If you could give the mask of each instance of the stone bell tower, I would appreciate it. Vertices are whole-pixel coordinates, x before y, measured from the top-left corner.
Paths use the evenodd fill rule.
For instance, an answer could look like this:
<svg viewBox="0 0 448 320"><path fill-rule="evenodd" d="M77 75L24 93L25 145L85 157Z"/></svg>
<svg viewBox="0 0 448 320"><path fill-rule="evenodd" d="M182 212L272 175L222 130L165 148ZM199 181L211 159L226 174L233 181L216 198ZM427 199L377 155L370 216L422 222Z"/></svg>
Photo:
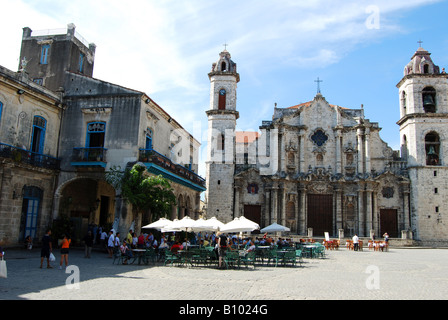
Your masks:
<svg viewBox="0 0 448 320"><path fill-rule="evenodd" d="M231 59L230 53L226 50L220 53L218 61L212 65L212 71L208 74L210 81L210 108L206 112L208 119L208 156L206 164L206 175L207 187L206 196L208 217L215 216L223 222L228 222L233 219L234 187L233 182L235 170L235 135L236 121L239 117L238 111L236 111L237 89L237 84L240 79L236 65Z"/></svg>
<svg viewBox="0 0 448 320"><path fill-rule="evenodd" d="M433 63L429 52L420 47L414 54L404 70L404 76L397 86L399 90L400 104L400 119L397 123L400 127L400 133L402 156L407 162L409 177L411 182L410 207L410 224L416 240L443 239L448 241L448 206L446 202L448 191L445 182L448 178L448 75Z"/></svg>

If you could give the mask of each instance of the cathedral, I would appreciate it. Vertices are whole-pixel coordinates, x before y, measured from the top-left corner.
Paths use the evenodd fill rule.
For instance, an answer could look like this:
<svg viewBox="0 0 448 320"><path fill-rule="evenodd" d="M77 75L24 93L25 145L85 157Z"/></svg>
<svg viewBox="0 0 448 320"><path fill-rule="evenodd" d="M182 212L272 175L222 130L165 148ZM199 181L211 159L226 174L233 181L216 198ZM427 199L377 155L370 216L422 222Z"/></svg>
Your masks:
<svg viewBox="0 0 448 320"><path fill-rule="evenodd" d="M351 109L329 103L319 90L312 101L285 108L275 107L272 120L262 121L259 132L245 132L235 131L239 115L237 105L237 85L241 78L228 50L221 52L208 75L210 80L210 106L206 113L208 120L208 145L206 167L206 190L207 214L227 222L238 216L244 216L258 223L262 228L275 222L290 228L292 234L321 237L327 232L333 237L349 237L355 234L362 237L380 237L387 232L391 238L410 239L431 245L447 243L446 210L448 166L448 149L444 144L447 136L448 106L447 74L433 63L429 52L420 47L405 66L404 75L397 85L400 116L397 122L400 128L401 151L394 150L380 138L380 125L364 117L363 105L358 109Z"/></svg>

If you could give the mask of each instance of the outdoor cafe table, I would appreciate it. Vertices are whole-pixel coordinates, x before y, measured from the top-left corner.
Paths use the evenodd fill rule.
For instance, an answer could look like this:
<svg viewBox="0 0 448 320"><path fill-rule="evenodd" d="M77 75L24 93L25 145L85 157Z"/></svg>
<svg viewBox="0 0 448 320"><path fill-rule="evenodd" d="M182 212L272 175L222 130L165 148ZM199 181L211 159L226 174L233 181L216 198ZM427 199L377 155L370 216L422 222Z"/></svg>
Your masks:
<svg viewBox="0 0 448 320"><path fill-rule="evenodd" d="M134 256L134 261L133 259L132 264L138 259L138 264L141 264L141 261L146 251L146 249L132 249L132 252L135 253Z"/></svg>
<svg viewBox="0 0 448 320"><path fill-rule="evenodd" d="M317 245L313 244L306 244L308 245L303 245L303 247L309 249L310 253L310 256L312 259L315 254L314 251L317 247Z"/></svg>
<svg viewBox="0 0 448 320"><path fill-rule="evenodd" d="M191 259L191 251L189 250L178 250L177 253L180 258L180 261L184 263L182 264L188 265L188 264L192 266L193 265Z"/></svg>

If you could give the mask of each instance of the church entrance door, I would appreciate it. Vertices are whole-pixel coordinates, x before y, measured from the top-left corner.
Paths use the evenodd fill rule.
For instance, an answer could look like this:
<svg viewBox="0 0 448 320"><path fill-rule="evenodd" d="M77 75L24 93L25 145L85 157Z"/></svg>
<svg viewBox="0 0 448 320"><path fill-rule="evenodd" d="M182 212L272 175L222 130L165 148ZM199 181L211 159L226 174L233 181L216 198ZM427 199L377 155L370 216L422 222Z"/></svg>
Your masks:
<svg viewBox="0 0 448 320"><path fill-rule="evenodd" d="M381 236L386 232L388 233L390 237L394 238L398 237L398 225L397 210L395 209L380 209L380 236Z"/></svg>
<svg viewBox="0 0 448 320"><path fill-rule="evenodd" d="M254 222L255 222L261 226L261 206L259 205L244 205L244 217Z"/></svg>
<svg viewBox="0 0 448 320"><path fill-rule="evenodd" d="M313 235L320 237L324 237L324 232L328 232L333 235L333 195L312 194L308 194L308 205L307 222L308 228L313 228Z"/></svg>

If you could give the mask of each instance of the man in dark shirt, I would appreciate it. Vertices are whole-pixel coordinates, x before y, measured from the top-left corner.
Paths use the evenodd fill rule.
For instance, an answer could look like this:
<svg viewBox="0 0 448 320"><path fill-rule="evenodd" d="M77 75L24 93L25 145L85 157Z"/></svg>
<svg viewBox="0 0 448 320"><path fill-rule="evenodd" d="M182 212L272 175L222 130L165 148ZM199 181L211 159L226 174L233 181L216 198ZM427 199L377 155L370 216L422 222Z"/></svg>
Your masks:
<svg viewBox="0 0 448 320"><path fill-rule="evenodd" d="M41 259L40 268L42 268L44 258L46 257L47 259L47 268L52 268L50 264L49 258L52 251L52 240L50 236L51 235L51 231L52 230L48 229L42 239Z"/></svg>

